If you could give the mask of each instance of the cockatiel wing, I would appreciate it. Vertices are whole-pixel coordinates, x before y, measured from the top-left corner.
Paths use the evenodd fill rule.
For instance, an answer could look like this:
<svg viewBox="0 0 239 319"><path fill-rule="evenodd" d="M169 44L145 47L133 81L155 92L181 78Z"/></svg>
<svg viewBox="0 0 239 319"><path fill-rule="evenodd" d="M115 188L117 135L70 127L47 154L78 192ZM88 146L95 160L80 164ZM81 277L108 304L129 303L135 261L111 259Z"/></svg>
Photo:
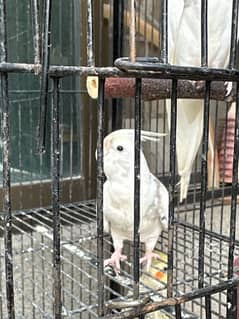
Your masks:
<svg viewBox="0 0 239 319"><path fill-rule="evenodd" d="M168 229L168 221L169 201L169 197L168 192L165 186L154 176L153 177L157 186L155 200L155 206L157 207L163 231Z"/></svg>

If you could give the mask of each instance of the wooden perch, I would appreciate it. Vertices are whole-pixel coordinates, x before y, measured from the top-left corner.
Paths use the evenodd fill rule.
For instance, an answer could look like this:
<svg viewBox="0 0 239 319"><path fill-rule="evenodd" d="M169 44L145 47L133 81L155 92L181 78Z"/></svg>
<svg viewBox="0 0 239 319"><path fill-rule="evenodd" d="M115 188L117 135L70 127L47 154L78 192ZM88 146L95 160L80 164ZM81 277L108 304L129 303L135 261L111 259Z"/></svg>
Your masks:
<svg viewBox="0 0 239 319"><path fill-rule="evenodd" d="M164 79L152 79L146 78L142 80L142 100L149 101L169 98L171 97L172 81ZM135 78L115 78L111 77L105 79L105 98L121 98L134 97L135 93ZM183 80L178 80L178 98L183 98L204 99L204 88L197 89L193 81ZM211 99L225 101L226 88L225 87L224 82L216 81L211 83ZM92 76L87 77L87 87L88 93L92 99L96 99L98 96L98 77ZM228 97L226 101L229 101ZM230 96L231 100L233 98Z"/></svg>

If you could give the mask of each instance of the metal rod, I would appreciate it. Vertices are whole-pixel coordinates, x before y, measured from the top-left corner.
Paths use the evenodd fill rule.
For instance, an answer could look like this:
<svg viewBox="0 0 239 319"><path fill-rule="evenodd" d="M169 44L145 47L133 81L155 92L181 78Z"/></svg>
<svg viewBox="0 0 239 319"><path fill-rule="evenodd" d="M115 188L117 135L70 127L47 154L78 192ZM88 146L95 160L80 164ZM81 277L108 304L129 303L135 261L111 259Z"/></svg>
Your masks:
<svg viewBox="0 0 239 319"><path fill-rule="evenodd" d="M233 166L232 183L231 204L230 227L229 242L228 265L228 278L233 278L234 268L235 246L236 225L237 215L237 203L238 181L238 169L239 147L239 84L237 81L237 92L236 111L235 118L234 141L234 147ZM235 290L229 290L227 296L228 304L232 304L230 308L228 308L228 312L229 318L235 318L235 305L233 304L234 299Z"/></svg>
<svg viewBox="0 0 239 319"><path fill-rule="evenodd" d="M144 306L131 310L126 310L116 314L107 315L103 318L108 319L115 319L113 318L122 319L130 319L136 317L140 315L144 315L164 308L167 306L174 306L180 304L185 304L186 302L194 300L198 298L219 293L231 288L237 287L239 284L239 278L233 278L233 279L222 282L217 285L209 286L200 289L196 289L190 292L186 293L182 296L170 298L166 299L162 301L150 303Z"/></svg>
<svg viewBox="0 0 239 319"><path fill-rule="evenodd" d="M39 14L39 5L38 0L31 0L32 14L33 30L34 38L33 36L34 54L34 63L36 64L40 64L40 33Z"/></svg>
<svg viewBox="0 0 239 319"><path fill-rule="evenodd" d="M207 11L208 5L207 0L201 0L201 65L202 67L206 67L208 64L208 18Z"/></svg>
<svg viewBox="0 0 239 319"><path fill-rule="evenodd" d="M211 303L211 296L209 295L210 296L206 296L205 299L205 307L206 319L210 319L212 318Z"/></svg>
<svg viewBox="0 0 239 319"><path fill-rule="evenodd" d="M174 220L175 198L176 171L175 162L176 164L176 136L177 114L177 80L173 80L172 83L171 109L170 128L170 172L169 195L169 219L168 242L168 273L167 296L172 298L173 294L173 264L174 260L173 256L174 238Z"/></svg>
<svg viewBox="0 0 239 319"><path fill-rule="evenodd" d="M55 65L49 67L49 76L53 77L57 76L60 77L64 77L76 74L82 76L91 75L105 77L130 77L147 78L151 77L165 79L177 79L200 80L227 81L238 81L239 72L236 68L232 70L228 69L209 68L203 69L199 67L190 67L180 66L158 63L135 62L133 65L123 58L119 58L115 63L116 67L98 67L74 66L59 66ZM36 73L36 68L35 64L15 63L8 63L4 62L0 64L0 72L17 73Z"/></svg>
<svg viewBox="0 0 239 319"><path fill-rule="evenodd" d="M130 59L132 63L134 63L136 59L136 25L136 21L135 4L136 6L135 0L130 0L130 20L131 18L130 25Z"/></svg>
<svg viewBox="0 0 239 319"><path fill-rule="evenodd" d="M161 36L161 44L162 42L161 51L161 59L163 63L167 64L168 62L168 0L164 0L162 1L161 16L161 31L162 29Z"/></svg>
<svg viewBox="0 0 239 319"><path fill-rule="evenodd" d="M133 262L134 290L134 297L136 300L139 296L139 287L140 267L139 263L140 253L140 198L140 163L141 141L141 79L136 79L135 105L135 133L134 140L135 144L134 155L134 237L133 235L134 242L133 257L134 255Z"/></svg>
<svg viewBox="0 0 239 319"><path fill-rule="evenodd" d="M123 49L124 25L124 1L113 0L113 61L112 61L114 64L115 59L119 58L121 55L122 57ZM112 99L112 130L115 130L121 128L122 124L122 100L120 99Z"/></svg>
<svg viewBox="0 0 239 319"><path fill-rule="evenodd" d="M44 23L43 41L42 50L42 60L41 81L40 104L40 112L39 135L39 152L45 152L46 136L46 123L47 115L48 93L49 71L50 53L50 49L51 19L51 14L52 0L45 0L44 5L44 19L43 17Z"/></svg>
<svg viewBox="0 0 239 319"><path fill-rule="evenodd" d="M61 225L60 214L60 195L59 191L60 187L60 141L59 118L59 78L53 78L53 89L52 112L52 176L52 199L53 221L53 268L54 290L54 314L56 319L61 319L62 307L62 303L61 296L62 298L61 285L61 242L60 244L61 239L60 232Z"/></svg>
<svg viewBox="0 0 239 319"><path fill-rule="evenodd" d="M182 317L181 309L181 305L180 304L176 304L178 305L175 305L175 315L176 319L181 319Z"/></svg>
<svg viewBox="0 0 239 319"><path fill-rule="evenodd" d="M103 187L105 178L104 175L103 151L104 129L104 107L105 109L104 102L104 84L105 80L100 77L99 82L98 114L97 139L97 257L98 263L97 268L98 290L98 316L103 316L104 312L104 246L103 241L104 237L103 232Z"/></svg>
<svg viewBox="0 0 239 319"><path fill-rule="evenodd" d="M238 16L239 4L239 0L233 0L232 13L231 35L231 42L230 53L229 68L233 69L234 68L236 67L237 49L238 31Z"/></svg>
<svg viewBox="0 0 239 319"><path fill-rule="evenodd" d="M93 31L94 33L93 26L93 1L91 0L87 0L87 62L89 67L93 67L95 65L94 56L94 42Z"/></svg>
<svg viewBox="0 0 239 319"><path fill-rule="evenodd" d="M199 288L202 288L204 284L204 263L205 229L205 214L207 194L207 160L208 144L209 124L210 102L210 82L206 80L205 95L204 103L203 136L202 144L201 167L201 185L200 208L200 221L199 240L199 244L198 279L198 284Z"/></svg>
<svg viewBox="0 0 239 319"><path fill-rule="evenodd" d="M1 111L2 115L1 122L2 147L3 157L2 162L3 160L3 203L2 212L4 220L4 241L5 263L6 291L7 307L8 319L15 319L14 298L13 266L12 241L12 222L11 199L11 187L10 164L10 152L9 147L10 147L9 124L9 107L8 84L8 73L1 73ZM7 36L6 5L6 0L0 0L0 63L6 62L8 57L7 46Z"/></svg>

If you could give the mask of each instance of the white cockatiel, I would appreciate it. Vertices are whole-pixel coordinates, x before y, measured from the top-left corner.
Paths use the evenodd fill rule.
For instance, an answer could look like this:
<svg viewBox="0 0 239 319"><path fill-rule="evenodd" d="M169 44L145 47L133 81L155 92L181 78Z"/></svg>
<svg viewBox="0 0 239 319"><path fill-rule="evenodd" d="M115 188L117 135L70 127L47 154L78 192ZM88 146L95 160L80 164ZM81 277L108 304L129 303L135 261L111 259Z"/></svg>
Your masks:
<svg viewBox="0 0 239 319"><path fill-rule="evenodd" d="M168 55L170 64L184 66L201 66L201 0L168 0ZM203 127L203 107L204 103L202 100L178 99L177 106L177 120L176 147L178 168L178 172L181 178L180 183L180 201L186 198L193 164L201 142ZM228 66L229 59L231 32L232 0L208 0L208 67L220 68ZM167 101L167 107L169 123L170 126L170 101Z"/></svg>
<svg viewBox="0 0 239 319"><path fill-rule="evenodd" d="M104 171L107 179L104 185L103 200L104 222L104 229L111 234L115 250L110 259L105 260L105 265L112 265L117 273L120 269L120 262L128 258L122 254L123 240L133 240L134 222L134 129L122 129L113 132L104 138ZM151 259L158 256L152 252L162 231L168 227L168 192L164 185L150 172L147 162L142 151L140 151L140 162L141 160L140 172L140 240L145 243L146 252L144 257L141 258L140 262L145 263L149 269L151 263ZM151 140L157 140L164 134L142 131L141 136L142 141Z"/></svg>

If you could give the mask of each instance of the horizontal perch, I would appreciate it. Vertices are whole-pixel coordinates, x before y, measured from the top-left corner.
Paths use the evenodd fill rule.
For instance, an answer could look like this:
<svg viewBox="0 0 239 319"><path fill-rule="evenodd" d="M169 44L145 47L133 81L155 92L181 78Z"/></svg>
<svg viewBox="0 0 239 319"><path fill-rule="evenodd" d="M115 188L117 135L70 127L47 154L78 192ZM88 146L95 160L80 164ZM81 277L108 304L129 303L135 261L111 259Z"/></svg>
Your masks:
<svg viewBox="0 0 239 319"><path fill-rule="evenodd" d="M142 100L149 101L169 98L171 97L172 81L167 79L157 79L144 78L142 81ZM135 78L117 78L111 77L105 79L105 98L121 98L134 97L135 93ZM194 81L184 80L178 80L178 98L183 98L204 99L204 90L203 86L197 87ZM211 92L210 97L215 100L231 102L235 99L234 88L230 96L226 96L226 88L224 82L216 81L211 83ZM98 77L94 76L88 76L87 79L87 87L88 93L92 98L96 99L98 96Z"/></svg>

